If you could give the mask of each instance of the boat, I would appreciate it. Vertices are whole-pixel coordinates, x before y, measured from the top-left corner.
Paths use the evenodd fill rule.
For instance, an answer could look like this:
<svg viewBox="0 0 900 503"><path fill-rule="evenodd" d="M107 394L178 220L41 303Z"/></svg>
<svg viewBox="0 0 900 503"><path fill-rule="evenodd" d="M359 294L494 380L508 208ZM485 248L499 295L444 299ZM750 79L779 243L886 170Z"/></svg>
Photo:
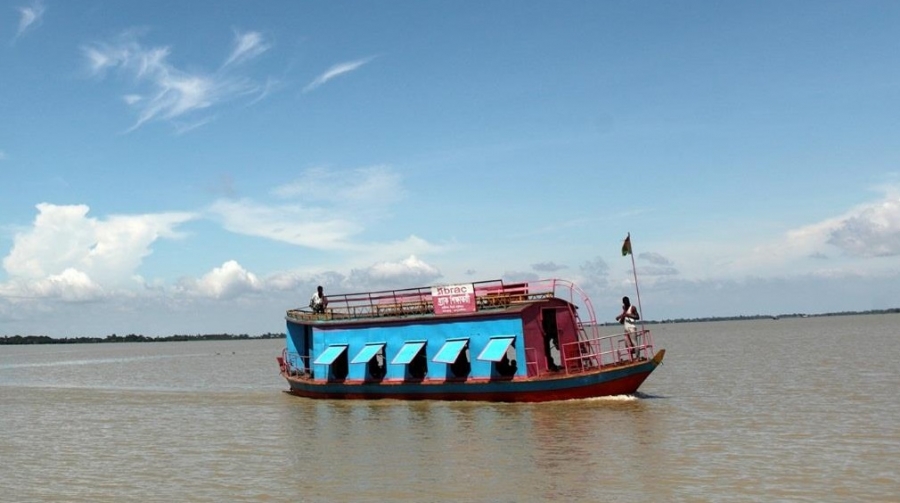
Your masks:
<svg viewBox="0 0 900 503"><path fill-rule="evenodd" d="M655 350L650 331L641 326L636 332L601 335L590 299L575 283L559 278L535 281L510 283L499 280L329 296L324 312L304 307L286 311L286 344L277 362L291 394L308 398L341 399L462 400L497 402L538 402L633 394L662 361L666 350Z"/></svg>

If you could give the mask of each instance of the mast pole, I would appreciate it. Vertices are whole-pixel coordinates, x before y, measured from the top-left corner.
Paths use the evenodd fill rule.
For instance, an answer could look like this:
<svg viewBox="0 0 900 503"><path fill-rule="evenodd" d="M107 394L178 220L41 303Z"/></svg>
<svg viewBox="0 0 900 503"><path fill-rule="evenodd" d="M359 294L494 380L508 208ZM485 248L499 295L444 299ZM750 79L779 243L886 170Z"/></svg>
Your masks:
<svg viewBox="0 0 900 503"><path fill-rule="evenodd" d="M627 254L631 256L632 268L636 293L638 308L639 311L642 330L644 330L644 318L636 270L636 266L634 256L632 245L630 238L630 232L628 232L623 249L623 255L627 249Z"/></svg>

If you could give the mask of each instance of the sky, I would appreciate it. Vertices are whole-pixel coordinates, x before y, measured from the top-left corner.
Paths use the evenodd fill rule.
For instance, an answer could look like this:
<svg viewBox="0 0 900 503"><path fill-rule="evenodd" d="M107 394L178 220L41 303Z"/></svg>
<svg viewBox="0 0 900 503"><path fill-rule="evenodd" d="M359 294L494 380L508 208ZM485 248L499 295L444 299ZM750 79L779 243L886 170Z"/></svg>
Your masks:
<svg viewBox="0 0 900 503"><path fill-rule="evenodd" d="M98 336L284 332L284 310L305 305L317 284L330 294L494 280L567 279L589 294L598 321L614 321L624 294L637 299L646 320L900 308L900 2L890 1L452 1L273 1L0 0L0 335ZM634 255L621 256L622 241L630 233Z"/></svg>

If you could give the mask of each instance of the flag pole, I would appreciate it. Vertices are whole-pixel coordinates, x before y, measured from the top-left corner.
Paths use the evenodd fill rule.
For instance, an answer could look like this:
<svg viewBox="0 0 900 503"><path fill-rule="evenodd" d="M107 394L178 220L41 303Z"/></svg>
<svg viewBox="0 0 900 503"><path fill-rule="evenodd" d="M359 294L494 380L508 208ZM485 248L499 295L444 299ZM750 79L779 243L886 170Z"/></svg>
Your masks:
<svg viewBox="0 0 900 503"><path fill-rule="evenodd" d="M636 266L632 247L630 237L630 232L628 232L623 248L623 252L627 251L627 254L631 256L632 268L636 293L638 308L640 316L639 319L641 323L642 331L644 328L644 316L641 301L636 270Z"/></svg>

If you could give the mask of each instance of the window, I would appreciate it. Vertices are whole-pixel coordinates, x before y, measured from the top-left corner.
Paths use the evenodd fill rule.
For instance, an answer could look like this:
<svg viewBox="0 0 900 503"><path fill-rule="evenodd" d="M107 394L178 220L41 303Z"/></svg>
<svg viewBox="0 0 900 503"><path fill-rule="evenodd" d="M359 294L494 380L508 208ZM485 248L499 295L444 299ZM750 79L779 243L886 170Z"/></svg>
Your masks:
<svg viewBox="0 0 900 503"><path fill-rule="evenodd" d="M458 378L464 378L468 376L471 371L471 365L468 354L468 339L456 339L452 340L448 340L438 352L432 361L438 363L444 363L449 365L449 369L453 377Z"/></svg>
<svg viewBox="0 0 900 503"><path fill-rule="evenodd" d="M396 365L397 364L406 365L412 362L412 361L419 352L425 345L426 341L409 341L411 342L406 342L391 363Z"/></svg>
<svg viewBox="0 0 900 503"><path fill-rule="evenodd" d="M466 346L468 342L468 339L460 339L458 340L448 340L438 352L432 361L438 363L452 364L456 361L460 353Z"/></svg>
<svg viewBox="0 0 900 503"><path fill-rule="evenodd" d="M491 361L493 370L495 372L494 376L510 377L515 375L517 368L517 364L514 344L515 336L498 336L491 339L478 357L479 360L487 361Z"/></svg>
<svg viewBox="0 0 900 503"><path fill-rule="evenodd" d="M329 365L329 379L338 380L342 380L346 378L349 372L348 358L347 353L347 344L340 344L338 345L332 345L325 349L314 362L315 365Z"/></svg>
<svg viewBox="0 0 900 503"><path fill-rule="evenodd" d="M385 343L369 343L352 359L351 363L367 363L367 379L376 380L383 379L386 373L386 361L384 351Z"/></svg>
<svg viewBox="0 0 900 503"><path fill-rule="evenodd" d="M332 345L325 349L314 362L315 365L331 365L348 347L345 343L340 345Z"/></svg>
<svg viewBox="0 0 900 503"><path fill-rule="evenodd" d="M424 348L427 343L424 341L407 341L396 356L391 363L397 365L406 365L407 378L419 379L423 379L427 373L427 359Z"/></svg>
<svg viewBox="0 0 900 503"><path fill-rule="evenodd" d="M355 364L360 363L366 363L368 362L379 353L380 353L385 344L383 343L377 343L373 344L367 344L353 359L351 363Z"/></svg>
<svg viewBox="0 0 900 503"><path fill-rule="evenodd" d="M515 339L513 336L503 336L501 337L493 337L477 358L479 360L497 362L501 361L507 355L507 349L511 346Z"/></svg>

